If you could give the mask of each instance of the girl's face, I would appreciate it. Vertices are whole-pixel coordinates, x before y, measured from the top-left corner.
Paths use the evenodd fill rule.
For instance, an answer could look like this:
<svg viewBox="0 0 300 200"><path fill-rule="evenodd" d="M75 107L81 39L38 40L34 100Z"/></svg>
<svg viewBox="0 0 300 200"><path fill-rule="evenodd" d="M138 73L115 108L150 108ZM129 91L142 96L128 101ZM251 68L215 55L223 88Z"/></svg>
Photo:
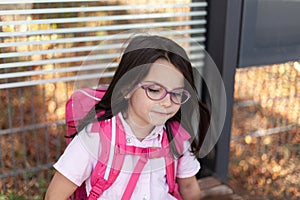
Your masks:
<svg viewBox="0 0 300 200"><path fill-rule="evenodd" d="M179 89L184 87L184 77L180 71L176 69L174 65L168 61L164 59L159 59L154 62L150 68L149 72L145 78L141 82L133 92L129 94L128 99L129 97L128 112L128 121L136 126L140 128L147 128L162 125L170 118L174 116L180 108L180 104L173 103L176 96L175 94L172 101L169 93L163 98L159 100L151 100L149 97L149 92L147 97L145 87L143 90L143 86L152 86L147 90L153 93L150 94L155 96L159 89L171 91L177 92L173 89Z"/></svg>

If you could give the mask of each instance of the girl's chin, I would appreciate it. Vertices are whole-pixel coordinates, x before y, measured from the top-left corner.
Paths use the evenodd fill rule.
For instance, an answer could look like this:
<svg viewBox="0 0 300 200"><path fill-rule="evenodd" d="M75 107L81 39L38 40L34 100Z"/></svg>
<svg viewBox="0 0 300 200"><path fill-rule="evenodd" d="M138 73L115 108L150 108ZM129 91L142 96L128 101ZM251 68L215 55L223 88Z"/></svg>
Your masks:
<svg viewBox="0 0 300 200"><path fill-rule="evenodd" d="M166 114L154 113L153 112L149 114L149 118L152 125L153 124L155 126L157 126L164 125L166 121L170 118L170 116Z"/></svg>
<svg viewBox="0 0 300 200"><path fill-rule="evenodd" d="M156 122L152 122L150 123L154 126L159 126L164 125L166 121L163 122L159 121L161 122L154 121Z"/></svg>

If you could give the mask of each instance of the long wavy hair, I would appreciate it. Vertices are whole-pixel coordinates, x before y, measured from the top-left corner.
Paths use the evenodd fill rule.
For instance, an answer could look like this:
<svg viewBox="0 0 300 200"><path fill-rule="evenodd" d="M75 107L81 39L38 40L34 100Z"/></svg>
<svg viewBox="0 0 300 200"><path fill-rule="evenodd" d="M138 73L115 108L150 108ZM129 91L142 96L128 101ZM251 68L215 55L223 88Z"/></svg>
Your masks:
<svg viewBox="0 0 300 200"><path fill-rule="evenodd" d="M165 59L174 65L183 75L185 79L185 88L192 94L192 98L187 102L181 106L177 113L165 123L167 134L169 141L173 140L173 134L169 124L173 121L179 121L191 136L190 142L191 144L191 152L197 156L203 143L210 121L210 113L206 106L197 95L192 66L190 61L184 49L173 41L167 38L155 35L141 35L133 37L130 41L123 54L118 67L106 92L102 99L100 100L80 122L77 128L77 132L72 135L74 136L92 122L104 120L111 118L120 112L126 112L128 105L128 101L124 97L132 91L147 75L152 64L158 59ZM180 156L174 144L170 142L171 151L176 158ZM129 72L132 78L129 82L127 78L122 78Z"/></svg>

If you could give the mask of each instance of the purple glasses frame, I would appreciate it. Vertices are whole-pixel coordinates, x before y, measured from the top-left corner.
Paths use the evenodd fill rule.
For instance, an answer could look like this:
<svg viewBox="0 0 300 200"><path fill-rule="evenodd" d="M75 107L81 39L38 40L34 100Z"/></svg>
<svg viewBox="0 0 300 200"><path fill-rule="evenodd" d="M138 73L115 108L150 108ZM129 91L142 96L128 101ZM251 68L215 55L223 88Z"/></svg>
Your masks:
<svg viewBox="0 0 300 200"><path fill-rule="evenodd" d="M153 82L148 81L144 83L148 83L149 84L145 85L143 83L139 83L138 86L142 88L145 92L148 98L154 101L158 101L163 99L168 95L166 94L170 94L170 98L173 103L179 105L183 104L187 102L191 96L190 93L186 90L182 88L177 88L169 91L162 85L158 83L154 82ZM154 85L157 85L162 88L163 88L165 92L163 93L161 97L157 99L155 98L150 97L150 95L148 93L148 88ZM175 101L174 102L173 95L177 93L173 92L180 89L187 97L184 101L179 103Z"/></svg>

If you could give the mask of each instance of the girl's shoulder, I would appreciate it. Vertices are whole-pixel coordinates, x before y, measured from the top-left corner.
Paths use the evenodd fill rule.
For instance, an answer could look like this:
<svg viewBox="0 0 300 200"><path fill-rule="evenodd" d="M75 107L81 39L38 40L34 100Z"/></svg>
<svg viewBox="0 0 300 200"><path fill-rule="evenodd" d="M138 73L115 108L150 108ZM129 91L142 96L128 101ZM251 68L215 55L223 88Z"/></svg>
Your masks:
<svg viewBox="0 0 300 200"><path fill-rule="evenodd" d="M101 151L102 145L107 146L104 144L110 144L110 140L111 136L113 120L111 119L106 119L108 120L104 120L95 122L89 124L81 131L77 135L80 145L84 147L84 148L92 157L97 158L99 157Z"/></svg>

